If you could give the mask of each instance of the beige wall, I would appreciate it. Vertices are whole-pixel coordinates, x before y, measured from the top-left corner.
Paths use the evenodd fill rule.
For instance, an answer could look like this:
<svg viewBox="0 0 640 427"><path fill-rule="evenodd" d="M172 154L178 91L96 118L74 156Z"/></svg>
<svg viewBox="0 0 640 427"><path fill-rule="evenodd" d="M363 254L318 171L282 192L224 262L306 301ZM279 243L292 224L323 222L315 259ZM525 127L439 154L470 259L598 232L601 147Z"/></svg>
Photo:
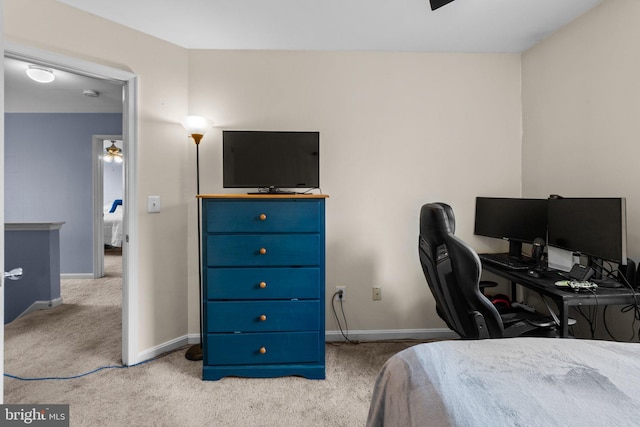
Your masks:
<svg viewBox="0 0 640 427"><path fill-rule="evenodd" d="M210 111L219 126L200 149L204 167L202 191L212 193L224 191L221 182L221 129L284 130L319 130L321 137L321 190L330 196L327 203L327 302L339 284L347 287L346 313L351 330L377 330L439 328L444 326L437 317L417 257L418 214L422 203L439 200L451 203L458 215L458 234L480 247L497 243L473 238L474 197L478 195L520 195L520 142L521 138L520 55L480 55L392 53L236 51L190 51L190 109ZM382 286L382 301L372 302L372 286ZM331 309L327 306L327 330L337 330Z"/></svg>
<svg viewBox="0 0 640 427"><path fill-rule="evenodd" d="M221 186L221 129L316 130L321 132L321 189L331 197L327 200L327 301L337 285L348 286L345 307L351 330L381 330L442 328L420 268L417 255L418 212L424 202L439 200L452 204L458 216L458 234L481 251L500 244L493 240L473 237L474 198L479 195L519 196L521 187L521 104L519 55L217 51L188 51L49 0L5 0L5 37L11 41L132 71L139 76L139 204L136 209L140 228L139 278L140 290L139 351L198 331L197 271L195 222L194 145L186 140L178 122L186 113L206 115L218 124L203 140L200 151L203 194L224 191ZM146 215L146 195L161 195L163 211L160 215ZM383 301L371 301L371 286L382 286ZM337 329L328 307L327 329Z"/></svg>
<svg viewBox="0 0 640 427"><path fill-rule="evenodd" d="M569 196L627 196L629 252L631 258L636 259L640 256L640 198L638 194L640 147L640 55L638 51L640 8L640 2L633 0L609 0L544 42L523 55L523 194L531 196L545 196L553 192Z"/></svg>
<svg viewBox="0 0 640 427"><path fill-rule="evenodd" d="M138 109L139 131L138 140L139 202L134 211L139 223L139 276L131 278L139 283L139 318L134 320L139 326L139 351L144 350L184 335L187 329L187 221L187 206L195 192L193 169L188 163L193 143L189 143L179 122L187 113L187 75L188 59L186 50L77 10L52 0L5 0L4 5L4 40L129 71L139 75ZM152 215L146 214L146 199L147 195L161 195L163 213Z"/></svg>
<svg viewBox="0 0 640 427"><path fill-rule="evenodd" d="M628 238L628 256L636 261L640 260L640 198L638 193L640 148L640 52L637 45L640 38L640 3L636 0L608 0L545 41L523 54L522 63L523 120L523 195L545 197L553 193L569 196L622 196L627 198ZM619 317L614 322L625 332L619 336L627 340L631 333L631 319Z"/></svg>

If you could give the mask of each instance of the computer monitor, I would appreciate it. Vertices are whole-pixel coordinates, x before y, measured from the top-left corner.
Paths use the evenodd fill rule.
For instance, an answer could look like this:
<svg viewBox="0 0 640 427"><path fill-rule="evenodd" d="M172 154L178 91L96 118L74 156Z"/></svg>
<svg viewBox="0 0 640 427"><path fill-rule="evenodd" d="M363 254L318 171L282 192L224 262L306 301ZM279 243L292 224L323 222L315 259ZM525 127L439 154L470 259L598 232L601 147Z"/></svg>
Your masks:
<svg viewBox="0 0 640 427"><path fill-rule="evenodd" d="M611 261L621 265L627 265L626 198L559 198L548 200L548 245L598 259Z"/></svg>
<svg viewBox="0 0 640 427"><path fill-rule="evenodd" d="M547 232L547 199L519 198L477 197L476 202L475 223L474 234L501 239L509 241L509 254L514 257L522 257L522 243L533 243L536 238L545 239Z"/></svg>

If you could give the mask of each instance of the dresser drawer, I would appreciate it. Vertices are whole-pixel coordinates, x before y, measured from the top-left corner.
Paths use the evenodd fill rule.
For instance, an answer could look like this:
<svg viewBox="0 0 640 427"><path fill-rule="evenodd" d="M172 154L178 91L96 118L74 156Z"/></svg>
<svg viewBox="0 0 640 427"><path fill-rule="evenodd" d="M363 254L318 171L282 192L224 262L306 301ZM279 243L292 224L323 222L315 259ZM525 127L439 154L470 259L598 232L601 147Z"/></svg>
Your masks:
<svg viewBox="0 0 640 427"><path fill-rule="evenodd" d="M207 265L211 267L230 266L312 266L319 265L321 252L320 235L316 234L284 235L208 235L206 240L207 260Z"/></svg>
<svg viewBox="0 0 640 427"><path fill-rule="evenodd" d="M206 273L206 298L210 300L215 299L221 300L242 299L315 299L321 298L320 268L316 267L288 268L275 267L273 268L207 268Z"/></svg>
<svg viewBox="0 0 640 427"><path fill-rule="evenodd" d="M216 332L253 332L276 331L307 331L320 330L319 301L226 301L224 302L207 302L206 329L207 333Z"/></svg>
<svg viewBox="0 0 640 427"><path fill-rule="evenodd" d="M207 232L309 232L319 232L321 228L321 204L319 200L247 201L219 201L207 201L206 218L202 219L206 226Z"/></svg>
<svg viewBox="0 0 640 427"><path fill-rule="evenodd" d="M210 365L275 364L288 363L311 363L320 361L321 349L324 353L324 348L320 348L319 332L290 332L288 333L256 333L234 334L210 334L206 336L207 341L205 347L205 358L204 363Z"/></svg>

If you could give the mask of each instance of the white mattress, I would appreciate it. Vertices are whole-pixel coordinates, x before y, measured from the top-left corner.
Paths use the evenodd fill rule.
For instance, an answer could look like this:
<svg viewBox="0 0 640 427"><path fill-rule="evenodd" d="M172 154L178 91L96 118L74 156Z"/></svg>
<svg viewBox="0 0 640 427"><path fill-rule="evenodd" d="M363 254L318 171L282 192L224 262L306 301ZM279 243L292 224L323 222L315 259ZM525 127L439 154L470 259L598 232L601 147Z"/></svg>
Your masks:
<svg viewBox="0 0 640 427"><path fill-rule="evenodd" d="M115 212L111 213L107 212L104 213L104 244L116 247L121 247L123 238L123 216L121 207L118 207Z"/></svg>

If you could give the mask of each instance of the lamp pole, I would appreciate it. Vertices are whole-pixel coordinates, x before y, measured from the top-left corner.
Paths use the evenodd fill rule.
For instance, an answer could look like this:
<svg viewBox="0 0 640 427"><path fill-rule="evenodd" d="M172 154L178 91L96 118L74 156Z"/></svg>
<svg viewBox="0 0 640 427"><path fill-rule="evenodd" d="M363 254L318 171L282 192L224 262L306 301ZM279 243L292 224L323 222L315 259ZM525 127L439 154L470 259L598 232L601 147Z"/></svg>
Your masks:
<svg viewBox="0 0 640 427"><path fill-rule="evenodd" d="M201 215L200 200L196 199L197 207L197 230L198 252L198 277L199 315L200 337L200 342L191 346L184 355L189 360L198 361L203 359L202 347L203 343L203 311L202 288L202 260L201 237ZM182 124L196 144L196 195L200 195L199 148L200 143L206 131L213 125L210 121L204 118L196 116L188 116Z"/></svg>

